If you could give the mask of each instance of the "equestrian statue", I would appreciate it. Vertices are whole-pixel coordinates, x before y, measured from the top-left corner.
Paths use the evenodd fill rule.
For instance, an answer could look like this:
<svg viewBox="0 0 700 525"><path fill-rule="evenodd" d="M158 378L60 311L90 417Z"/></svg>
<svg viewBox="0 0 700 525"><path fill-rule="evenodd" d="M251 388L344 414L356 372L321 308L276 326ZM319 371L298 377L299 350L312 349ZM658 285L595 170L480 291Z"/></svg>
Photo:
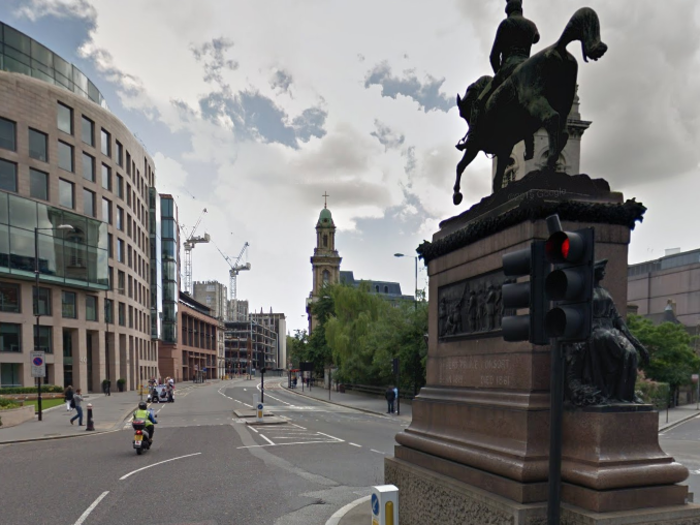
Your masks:
<svg viewBox="0 0 700 525"><path fill-rule="evenodd" d="M539 41L539 34L534 23L523 17L521 0L508 0L506 9L507 17L499 26L490 59L495 76L482 76L468 88L464 97L456 96L459 113L469 124L469 132L455 147L465 152L457 166L453 197L455 206L461 203L460 181L463 172L480 151L497 156L497 167L493 182L493 193L503 188L504 176L514 145L525 140L525 160L532 158L535 132L542 128L547 131L549 142L549 152L546 169L554 171L558 159L568 140L567 119L575 97L578 65L576 59L565 48L573 41L581 41L584 61L597 60L607 51L607 45L600 40L600 26L598 16L592 8L582 8L574 13L558 41L530 57L530 47Z"/></svg>

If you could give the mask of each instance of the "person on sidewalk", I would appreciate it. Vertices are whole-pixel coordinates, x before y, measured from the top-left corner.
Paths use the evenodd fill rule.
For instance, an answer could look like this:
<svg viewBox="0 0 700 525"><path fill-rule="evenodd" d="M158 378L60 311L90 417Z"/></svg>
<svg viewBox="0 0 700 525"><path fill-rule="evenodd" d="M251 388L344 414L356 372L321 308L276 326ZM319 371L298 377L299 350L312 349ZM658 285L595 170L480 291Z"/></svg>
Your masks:
<svg viewBox="0 0 700 525"><path fill-rule="evenodd" d="M388 387L385 393L385 400L386 398L388 404L388 408L387 413L393 413L394 411L394 406L395 394L394 390L392 386Z"/></svg>
<svg viewBox="0 0 700 525"><path fill-rule="evenodd" d="M65 388L64 393L64 399L66 403L66 411L69 412L72 410L72 402L74 395L72 385L69 385Z"/></svg>
<svg viewBox="0 0 700 525"><path fill-rule="evenodd" d="M83 426L83 412L81 404L82 404L83 398L81 394L81 390L80 388L75 391L73 395L73 400L77 414L73 418L69 419L72 426L77 418L79 421L79 426Z"/></svg>

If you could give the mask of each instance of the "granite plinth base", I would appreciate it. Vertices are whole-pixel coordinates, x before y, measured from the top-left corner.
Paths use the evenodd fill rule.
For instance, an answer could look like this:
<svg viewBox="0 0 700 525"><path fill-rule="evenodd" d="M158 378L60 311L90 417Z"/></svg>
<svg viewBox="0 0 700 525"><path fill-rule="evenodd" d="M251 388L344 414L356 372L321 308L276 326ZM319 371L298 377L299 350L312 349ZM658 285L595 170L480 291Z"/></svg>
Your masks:
<svg viewBox="0 0 700 525"><path fill-rule="evenodd" d="M402 525L421 525L430 524L451 525L547 525L547 503L522 504L478 488L469 484L402 460L398 458L385 458L385 482L399 487L399 516ZM700 505L688 504L667 507L605 513L593 512L568 504L562 504L560 525L700 525Z"/></svg>

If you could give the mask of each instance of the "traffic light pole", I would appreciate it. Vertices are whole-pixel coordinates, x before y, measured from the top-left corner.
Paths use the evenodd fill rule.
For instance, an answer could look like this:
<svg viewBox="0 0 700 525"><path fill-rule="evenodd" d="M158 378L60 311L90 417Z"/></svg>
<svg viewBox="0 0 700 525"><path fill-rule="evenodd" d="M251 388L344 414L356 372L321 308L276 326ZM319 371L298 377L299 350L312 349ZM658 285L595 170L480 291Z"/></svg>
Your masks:
<svg viewBox="0 0 700 525"><path fill-rule="evenodd" d="M547 525L560 525L561 491L562 430L563 408L563 354L559 340L555 337L551 346L550 397L550 445L549 460Z"/></svg>

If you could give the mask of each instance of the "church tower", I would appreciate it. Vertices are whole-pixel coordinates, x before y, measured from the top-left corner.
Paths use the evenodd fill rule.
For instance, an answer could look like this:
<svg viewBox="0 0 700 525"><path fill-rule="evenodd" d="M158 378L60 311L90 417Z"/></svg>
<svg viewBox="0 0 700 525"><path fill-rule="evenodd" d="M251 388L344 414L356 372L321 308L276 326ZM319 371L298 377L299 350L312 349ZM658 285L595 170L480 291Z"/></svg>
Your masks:
<svg viewBox="0 0 700 525"><path fill-rule="evenodd" d="M330 211L327 207L327 199L328 195L324 192L324 207L321 211L316 226L317 245L311 258L313 280L312 291L307 301L306 311L309 322L309 335L318 322L311 314L311 304L319 299L324 284L335 284L339 282L341 257L335 247L335 236L336 228Z"/></svg>
<svg viewBox="0 0 700 525"><path fill-rule="evenodd" d="M513 149L509 163L504 176L504 186L516 180L520 180L532 171L539 170L545 166L548 158L549 149L549 140L545 129L541 129L534 134L534 157L528 161L524 160L525 147L523 142L518 143ZM579 111L579 97L576 93L567 122L568 141L557 162L557 171L572 175L580 174L580 153L581 139L584 132L590 126L591 122L582 120ZM492 165L492 177L495 176L497 160L495 156Z"/></svg>

